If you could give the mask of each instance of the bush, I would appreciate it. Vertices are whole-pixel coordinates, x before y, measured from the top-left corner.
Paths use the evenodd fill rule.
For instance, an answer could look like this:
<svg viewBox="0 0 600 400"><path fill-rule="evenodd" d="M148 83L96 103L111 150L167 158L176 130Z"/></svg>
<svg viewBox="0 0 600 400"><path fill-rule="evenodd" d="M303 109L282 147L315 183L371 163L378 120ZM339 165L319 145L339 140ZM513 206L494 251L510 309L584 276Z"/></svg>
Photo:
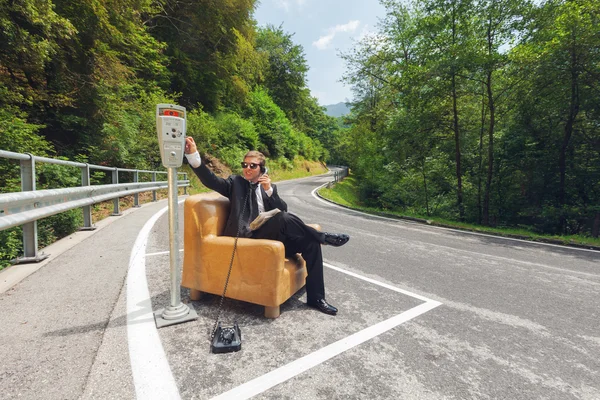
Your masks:
<svg viewBox="0 0 600 400"><path fill-rule="evenodd" d="M0 231L0 243L2 243L2 246L0 246L0 270L8 266L12 263L10 261L18 257L23 252L22 239L22 231L20 227L16 227L4 231Z"/></svg>
<svg viewBox="0 0 600 400"><path fill-rule="evenodd" d="M45 156L52 152L52 148L50 144L38 135L38 131L44 126L42 125L32 124L27 121L28 115L14 107L5 107L0 109L0 149L18 153L31 153L40 156ZM15 160L11 160L0 158L0 192L4 193L20 191L21 183L19 162Z"/></svg>
<svg viewBox="0 0 600 400"><path fill-rule="evenodd" d="M228 113L222 112L217 115L216 120L216 124L219 134L219 141L218 145L221 147L231 146L235 146L242 149L246 149L250 150L258 148L259 140L258 134L252 122L244 119L236 113Z"/></svg>
<svg viewBox="0 0 600 400"><path fill-rule="evenodd" d="M101 127L97 135L91 135L86 138L87 144L83 150L89 154L91 163L96 164L142 169L153 169L161 165L160 154L156 132L156 119L155 112L157 103L173 103L173 98L169 97L159 89L147 91L134 84L120 86L119 92L105 88L98 92L102 99L100 112L102 116Z"/></svg>
<svg viewBox="0 0 600 400"><path fill-rule="evenodd" d="M83 220L83 214L81 209L74 209L39 220L37 225L38 235L38 247L44 247L76 231L82 226ZM36 165L36 178L38 190L79 186L81 183L81 173L79 168L45 163L40 163ZM4 243L0 249L0 269L10 265L10 261L21 255L23 251L22 238L22 231L21 226L0 232L0 243Z"/></svg>
<svg viewBox="0 0 600 400"><path fill-rule="evenodd" d="M286 150L289 156L295 141L290 138L292 132L292 126L285 114L274 102L265 90L261 88L258 88L251 93L246 113L246 117L250 119L256 128L261 144L258 149L267 156L273 158L277 158L286 154Z"/></svg>
<svg viewBox="0 0 600 400"><path fill-rule="evenodd" d="M213 154L218 147L220 134L218 126L214 118L209 114L203 111L201 106L187 114L187 135L193 137L201 154L208 152Z"/></svg>

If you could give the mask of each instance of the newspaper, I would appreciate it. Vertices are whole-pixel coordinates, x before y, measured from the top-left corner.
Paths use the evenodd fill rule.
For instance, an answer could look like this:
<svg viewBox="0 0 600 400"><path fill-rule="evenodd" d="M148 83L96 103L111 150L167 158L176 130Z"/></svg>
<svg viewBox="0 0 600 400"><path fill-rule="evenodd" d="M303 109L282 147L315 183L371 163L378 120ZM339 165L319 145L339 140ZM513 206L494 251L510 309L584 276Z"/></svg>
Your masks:
<svg viewBox="0 0 600 400"><path fill-rule="evenodd" d="M256 230L261 227L264 223L272 217L280 212L281 212L281 210L277 208L276 208L269 211L263 212L258 215L250 224L250 230L252 231Z"/></svg>

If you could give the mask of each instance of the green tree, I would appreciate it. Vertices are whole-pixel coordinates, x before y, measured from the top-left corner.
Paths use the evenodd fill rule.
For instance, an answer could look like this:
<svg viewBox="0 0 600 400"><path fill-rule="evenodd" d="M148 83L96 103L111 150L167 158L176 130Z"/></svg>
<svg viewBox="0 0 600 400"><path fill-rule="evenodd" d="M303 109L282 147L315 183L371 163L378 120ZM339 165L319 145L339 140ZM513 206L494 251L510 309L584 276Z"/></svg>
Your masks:
<svg viewBox="0 0 600 400"><path fill-rule="evenodd" d="M499 97L504 95L509 88L500 84L507 81L498 76L506 70L509 59L508 54L500 49L504 46L508 46L521 29L522 17L528 6L528 3L514 0L488 0L477 3L477 16L474 33L479 44L479 51L475 56L475 62L481 74L481 81L485 87L489 121L487 129L488 139L487 169L482 210L482 222L486 225L490 225L490 202L492 191L492 184L494 172L494 161L495 151L494 146L497 124L497 102Z"/></svg>
<svg viewBox="0 0 600 400"><path fill-rule="evenodd" d="M248 44L254 42L254 23L251 16L255 6L255 0L201 0L189 2L178 1L174 2L160 1L158 12L151 15L148 24L149 30L160 42L168 44L166 53L170 61L168 67L171 74L170 92L181 93L180 104L193 109L199 102L207 112L214 112L226 105L231 106L235 101L244 103L244 94L254 87L254 79L260 78L260 62ZM227 100L226 95L234 95L231 99Z"/></svg>
<svg viewBox="0 0 600 400"><path fill-rule="evenodd" d="M267 62L264 78L263 85L273 100L286 114L290 121L295 122L300 119L298 114L302 108L301 104L306 96L306 74L308 68L302 46L294 43L292 39L293 35L284 32L282 26L276 27L269 25L264 28L259 28L256 41L256 49L263 54Z"/></svg>
<svg viewBox="0 0 600 400"><path fill-rule="evenodd" d="M0 73L0 106L13 105L20 107L24 111L33 111L42 106L48 107L65 104L69 104L72 98L56 90L53 86L46 73L52 62L61 53L61 44L75 36L76 30L70 21L56 12L52 0L24 0L22 1L0 1L0 62L2 73Z"/></svg>
<svg viewBox="0 0 600 400"><path fill-rule="evenodd" d="M270 25L258 29L256 44L258 51L266 61L265 71L261 83L275 103L284 113L295 129L287 140L287 158L297 149L305 155L312 154L316 157L324 160L336 145L338 140L337 130L333 120L325 114L324 108L319 105L317 99L311 96L309 90L306 86L306 74L308 67L302 46L293 42L293 34L285 33L282 26L276 27ZM324 153L323 146L329 150Z"/></svg>
<svg viewBox="0 0 600 400"><path fill-rule="evenodd" d="M292 132L292 125L282 110L277 105L265 90L259 87L250 94L250 100L246 112L246 116L255 126L259 136L260 143L258 149L268 157L277 158L287 155L289 157L294 152L288 147L294 143L290 139Z"/></svg>
<svg viewBox="0 0 600 400"><path fill-rule="evenodd" d="M515 98L518 112L516 116L514 140L527 150L519 165L527 178L527 192L530 214L536 215L542 229L554 232L571 233L587 228L597 237L600 219L597 199L600 195L600 158L600 146L599 111L600 91L597 83L600 76L600 40L597 27L599 20L598 8L594 1L550 1L535 11L527 43L515 48L514 56L519 68L516 72L523 82ZM531 134L524 139L519 139L525 128Z"/></svg>

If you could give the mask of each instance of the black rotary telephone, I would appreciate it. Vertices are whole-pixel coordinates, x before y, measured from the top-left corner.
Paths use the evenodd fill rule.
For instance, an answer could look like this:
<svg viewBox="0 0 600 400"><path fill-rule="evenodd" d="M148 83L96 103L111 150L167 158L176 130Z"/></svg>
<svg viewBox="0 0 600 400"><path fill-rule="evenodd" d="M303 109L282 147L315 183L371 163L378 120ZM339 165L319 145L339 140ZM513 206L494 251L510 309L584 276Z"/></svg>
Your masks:
<svg viewBox="0 0 600 400"><path fill-rule="evenodd" d="M218 354L221 353L235 352L241 350L241 331L236 321L232 327L225 327L224 329L219 321L215 332L212 340L211 349L212 353Z"/></svg>

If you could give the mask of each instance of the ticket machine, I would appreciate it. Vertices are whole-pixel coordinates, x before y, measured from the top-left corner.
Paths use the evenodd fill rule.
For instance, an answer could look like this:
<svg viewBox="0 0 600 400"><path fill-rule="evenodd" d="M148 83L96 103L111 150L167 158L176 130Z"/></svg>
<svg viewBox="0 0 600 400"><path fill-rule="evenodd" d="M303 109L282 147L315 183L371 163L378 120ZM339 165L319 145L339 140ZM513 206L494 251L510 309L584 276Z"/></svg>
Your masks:
<svg viewBox="0 0 600 400"><path fill-rule="evenodd" d="M158 328L197 319L197 314L194 309L181 302L181 266L179 254L178 200L177 168L181 167L184 155L186 127L186 109L182 106L171 104L158 104L156 108L156 120L157 134L162 163L168 170L168 197L170 264L171 278L171 298L169 306L154 312L155 321Z"/></svg>
<svg viewBox="0 0 600 400"><path fill-rule="evenodd" d="M185 107L169 104L158 104L156 108L156 119L157 133L162 162L166 168L177 168L181 167L184 154L186 127L186 111Z"/></svg>

